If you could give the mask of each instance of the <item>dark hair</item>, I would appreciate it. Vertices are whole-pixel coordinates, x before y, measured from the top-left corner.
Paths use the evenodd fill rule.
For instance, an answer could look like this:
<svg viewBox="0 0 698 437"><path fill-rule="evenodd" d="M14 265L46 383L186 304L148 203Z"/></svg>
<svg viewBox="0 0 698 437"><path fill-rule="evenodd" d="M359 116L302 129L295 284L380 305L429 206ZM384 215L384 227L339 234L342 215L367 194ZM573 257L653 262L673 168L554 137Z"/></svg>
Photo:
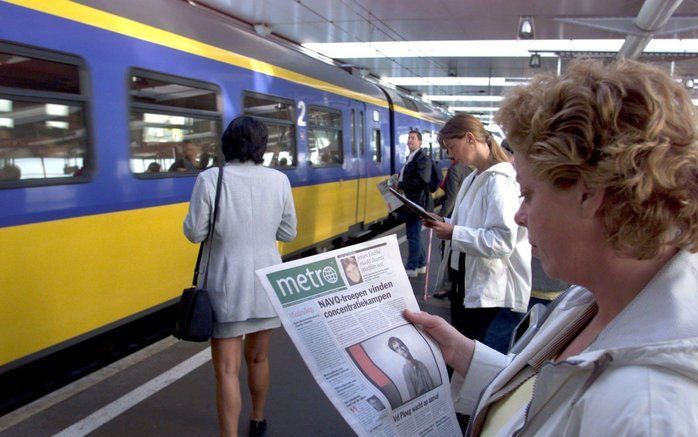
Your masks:
<svg viewBox="0 0 698 437"><path fill-rule="evenodd" d="M266 126L260 121L248 116L239 116L232 120L221 137L222 149L226 162L232 161L237 159L241 162L252 161L257 164L263 163L263 156L266 151L268 138L268 132Z"/></svg>
<svg viewBox="0 0 698 437"><path fill-rule="evenodd" d="M388 340L388 347L392 350L394 350L392 346L393 343L397 343L406 349L408 349L407 348L403 341L400 339L396 337L390 337Z"/></svg>
<svg viewBox="0 0 698 437"><path fill-rule="evenodd" d="M408 133L408 135L412 133L416 134L420 142L422 141L422 133L415 129L411 129Z"/></svg>

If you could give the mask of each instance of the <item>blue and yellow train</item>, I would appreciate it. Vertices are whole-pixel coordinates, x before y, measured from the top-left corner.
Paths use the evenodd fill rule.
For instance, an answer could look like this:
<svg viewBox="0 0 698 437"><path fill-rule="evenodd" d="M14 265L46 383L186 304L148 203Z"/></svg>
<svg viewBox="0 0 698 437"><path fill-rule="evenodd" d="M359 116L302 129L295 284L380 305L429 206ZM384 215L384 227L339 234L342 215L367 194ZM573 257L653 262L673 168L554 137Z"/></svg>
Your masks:
<svg viewBox="0 0 698 437"><path fill-rule="evenodd" d="M0 0L0 375L171 304L190 279L197 248L186 241L180 228L197 172L217 161L216 145L223 125L242 112L262 119L270 129L270 146L264 162L286 173L292 183L299 224L299 238L281 248L287 256L365 229L389 215L375 184L403 166L408 131L415 127L424 133L424 145L438 162L443 159L434 137L448 116L435 108L307 56L289 46L255 35L216 13L181 2L163 0L135 1Z"/></svg>

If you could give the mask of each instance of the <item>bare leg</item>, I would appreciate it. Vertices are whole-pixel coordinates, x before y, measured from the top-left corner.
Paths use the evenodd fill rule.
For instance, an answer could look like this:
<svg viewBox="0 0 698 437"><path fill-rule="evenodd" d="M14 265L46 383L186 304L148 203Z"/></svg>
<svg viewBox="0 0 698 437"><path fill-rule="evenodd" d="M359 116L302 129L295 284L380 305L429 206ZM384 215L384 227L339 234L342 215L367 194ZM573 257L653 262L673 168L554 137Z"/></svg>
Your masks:
<svg viewBox="0 0 698 437"><path fill-rule="evenodd" d="M269 383L269 369L268 354L269 346L272 330L270 329L245 335L244 353L248 369L248 384L251 396L252 408L251 419L261 422L264 418L264 410Z"/></svg>
<svg viewBox="0 0 698 437"><path fill-rule="evenodd" d="M233 338L217 339L211 339L212 359L217 382L216 387L216 401L220 433L221 437L233 437L238 435L238 424L241 407L241 400L239 378L241 359L242 336Z"/></svg>

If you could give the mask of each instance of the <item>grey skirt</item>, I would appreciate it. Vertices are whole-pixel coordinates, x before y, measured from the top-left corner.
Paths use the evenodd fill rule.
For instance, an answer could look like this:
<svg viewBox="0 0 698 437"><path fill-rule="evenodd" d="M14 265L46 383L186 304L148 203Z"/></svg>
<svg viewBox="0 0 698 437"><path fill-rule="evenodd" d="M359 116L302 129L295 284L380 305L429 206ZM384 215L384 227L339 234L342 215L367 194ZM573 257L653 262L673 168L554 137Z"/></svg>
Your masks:
<svg viewBox="0 0 698 437"><path fill-rule="evenodd" d="M219 323L214 321L213 328L212 338L232 338L241 336L247 334L269 329L277 328L281 326L280 318L276 317L269 318L257 318L249 319L244 321L228 322Z"/></svg>

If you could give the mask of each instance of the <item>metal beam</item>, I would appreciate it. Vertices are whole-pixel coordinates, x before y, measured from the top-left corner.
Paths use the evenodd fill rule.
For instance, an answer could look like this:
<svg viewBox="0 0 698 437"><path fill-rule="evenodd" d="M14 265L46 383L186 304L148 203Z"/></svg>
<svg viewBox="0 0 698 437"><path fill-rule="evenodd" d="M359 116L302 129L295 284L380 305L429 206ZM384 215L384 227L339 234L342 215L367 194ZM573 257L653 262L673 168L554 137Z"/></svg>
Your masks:
<svg viewBox="0 0 698 437"><path fill-rule="evenodd" d="M654 33L660 30L667 22L671 16L684 0L645 0L644 4L633 22L638 31L628 35L617 56L619 58L627 58L632 59L638 57L652 38Z"/></svg>

